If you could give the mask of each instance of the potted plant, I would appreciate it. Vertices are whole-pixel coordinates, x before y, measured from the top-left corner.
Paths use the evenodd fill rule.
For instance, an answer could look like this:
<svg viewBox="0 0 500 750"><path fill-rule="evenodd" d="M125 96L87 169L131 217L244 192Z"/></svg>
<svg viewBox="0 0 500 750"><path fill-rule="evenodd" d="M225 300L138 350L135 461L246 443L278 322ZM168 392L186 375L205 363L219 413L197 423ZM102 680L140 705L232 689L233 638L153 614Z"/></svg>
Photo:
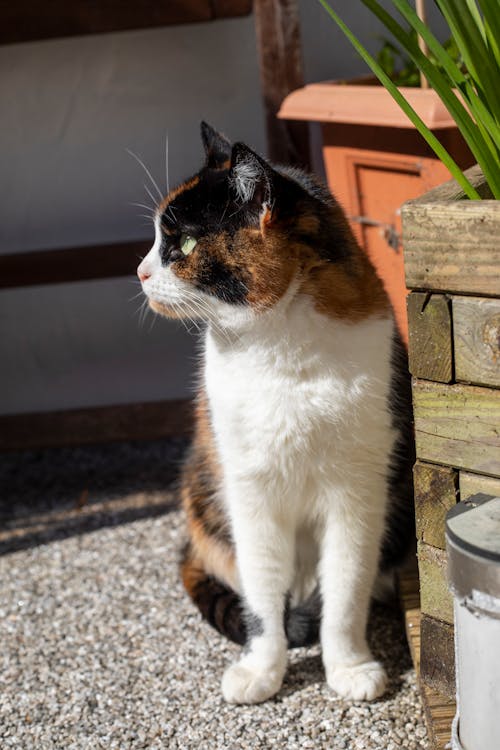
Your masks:
<svg viewBox="0 0 500 750"><path fill-rule="evenodd" d="M406 283L411 292L408 300L410 369L412 373L417 455L415 470L415 494L421 603L421 682L431 736L440 749L449 739L453 714L454 680L453 609L447 583L444 520L447 509L479 492L500 495L500 133L500 0L435 0L448 24L464 64L455 63L406 0L392 0L393 5L430 50L430 54L375 0L361 0L384 23L433 86L469 146L478 164L464 173L376 61L365 50L325 0L320 0L441 160L453 174L455 179L402 206L403 242ZM439 707L441 725L436 720L435 706Z"/></svg>
<svg viewBox="0 0 500 750"><path fill-rule="evenodd" d="M399 208L406 200L416 197L451 177L450 171L421 137L412 121L375 77L367 77L351 81L333 81L310 84L291 93L283 102L278 116L287 119L320 122L322 131L324 162L328 184L347 212L355 235L370 257L385 285L391 299L401 332L407 341L406 287L404 275ZM451 116L434 89L427 86L426 79L422 82L415 65L392 43L386 42L379 53L379 64L387 74L394 77L402 93L410 102L420 117L462 168L470 167L475 161ZM398 77L395 61L399 56L402 68Z"/></svg>

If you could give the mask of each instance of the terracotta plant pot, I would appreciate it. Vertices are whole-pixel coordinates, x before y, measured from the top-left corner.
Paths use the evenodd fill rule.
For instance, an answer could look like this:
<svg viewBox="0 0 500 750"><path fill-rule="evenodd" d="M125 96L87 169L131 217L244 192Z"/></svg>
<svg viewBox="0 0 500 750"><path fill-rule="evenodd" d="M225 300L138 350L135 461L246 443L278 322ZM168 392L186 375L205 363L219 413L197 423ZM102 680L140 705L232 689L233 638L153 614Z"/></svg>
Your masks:
<svg viewBox="0 0 500 750"><path fill-rule="evenodd" d="M283 102L278 116L285 119L319 122L322 126L324 163L329 186L346 211L356 236L372 260L389 293L401 332L407 342L406 294L401 239L400 207L405 201L416 197L450 178L448 170L443 166L387 91L371 79L349 82L327 82L308 85L291 93ZM430 89L404 88L403 92L422 119L437 136L462 168L471 166L474 160L448 113L434 91Z"/></svg>

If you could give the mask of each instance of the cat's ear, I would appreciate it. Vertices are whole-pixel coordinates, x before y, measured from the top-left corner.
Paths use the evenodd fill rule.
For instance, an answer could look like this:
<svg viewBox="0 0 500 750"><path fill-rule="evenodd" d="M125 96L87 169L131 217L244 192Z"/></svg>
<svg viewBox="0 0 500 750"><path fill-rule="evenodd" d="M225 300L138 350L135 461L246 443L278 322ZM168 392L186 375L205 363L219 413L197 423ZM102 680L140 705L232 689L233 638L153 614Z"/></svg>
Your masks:
<svg viewBox="0 0 500 750"><path fill-rule="evenodd" d="M275 172L268 163L243 143L237 143L233 146L231 155L230 180L233 188L239 200L243 203L247 204L260 212L264 206L269 207L273 201L273 185Z"/></svg>
<svg viewBox="0 0 500 750"><path fill-rule="evenodd" d="M200 128L201 132L201 137L206 156L206 166L213 169L221 169L229 167L232 146L228 139L202 120Z"/></svg>

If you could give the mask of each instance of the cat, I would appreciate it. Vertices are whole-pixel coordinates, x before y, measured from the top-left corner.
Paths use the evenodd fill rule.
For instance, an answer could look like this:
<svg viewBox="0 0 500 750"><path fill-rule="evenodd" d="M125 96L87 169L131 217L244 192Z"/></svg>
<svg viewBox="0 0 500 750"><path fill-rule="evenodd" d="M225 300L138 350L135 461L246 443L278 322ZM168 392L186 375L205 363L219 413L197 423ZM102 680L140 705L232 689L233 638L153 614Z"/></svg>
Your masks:
<svg viewBox="0 0 500 750"><path fill-rule="evenodd" d="M339 204L317 179L295 168L272 165L243 143L232 143L204 122L201 131L206 160L199 173L170 192L155 210L155 242L137 270L151 309L164 316L206 321L202 375L197 401L195 437L183 471L181 493L190 538L182 562L182 577L187 591L209 622L232 640L245 646L239 660L224 671L222 693L228 703L257 703L279 692L286 669L288 647L309 644L319 637L328 686L346 699L372 700L386 689L386 671L372 656L366 638L368 611L377 578L388 579L395 567L403 561L413 537L412 468L414 460L410 385L405 354L382 282L356 242Z"/></svg>

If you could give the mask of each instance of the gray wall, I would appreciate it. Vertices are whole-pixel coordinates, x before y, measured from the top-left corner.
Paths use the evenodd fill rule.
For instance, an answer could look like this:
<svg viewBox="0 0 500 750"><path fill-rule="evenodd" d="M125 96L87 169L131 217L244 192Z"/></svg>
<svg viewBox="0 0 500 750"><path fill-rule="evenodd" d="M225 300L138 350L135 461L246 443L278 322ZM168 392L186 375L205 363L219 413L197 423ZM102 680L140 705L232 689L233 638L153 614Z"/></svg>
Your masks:
<svg viewBox="0 0 500 750"><path fill-rule="evenodd" d="M23 44L0 48L0 253L150 237L152 229L132 202L151 203L143 187L148 178L125 150L134 150L150 168L163 190L165 186L165 139L169 139L169 174L171 186L195 171L200 165L199 120L204 118L234 138L244 140L265 153L265 136L252 17L211 23ZM184 397L192 388L196 357L194 337L178 323L149 317L141 327L137 311L142 299L131 299L140 289L133 279L112 280L37 287L0 292L0 332L1 350L0 413L14 413ZM310 81L363 74L366 69L315 0L300 0L306 79ZM376 25L359 3L335 2L336 7L373 49L378 46Z"/></svg>

